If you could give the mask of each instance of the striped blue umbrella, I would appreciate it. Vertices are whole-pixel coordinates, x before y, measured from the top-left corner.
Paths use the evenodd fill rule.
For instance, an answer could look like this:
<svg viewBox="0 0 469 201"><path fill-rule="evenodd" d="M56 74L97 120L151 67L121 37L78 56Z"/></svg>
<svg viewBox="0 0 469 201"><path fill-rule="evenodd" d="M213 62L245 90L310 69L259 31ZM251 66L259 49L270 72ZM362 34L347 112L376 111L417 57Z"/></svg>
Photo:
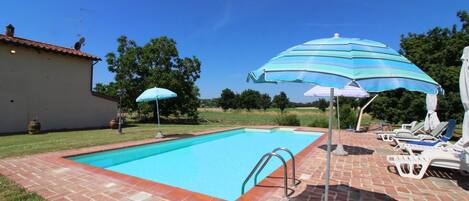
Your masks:
<svg viewBox="0 0 469 201"><path fill-rule="evenodd" d="M334 94L334 88L342 89L349 85L360 87L369 92L379 92L401 88L413 91L417 91L429 94L436 94L443 91L440 85L410 61L396 51L379 42L364 39L354 38L342 38L336 33L334 37L314 40L290 48L273 58L260 68L248 74L248 80L252 80L256 83L274 83L289 82L308 83L327 87L331 87L330 94L330 100L329 128L327 146L327 161L325 195L328 195L330 171L330 162L332 127L332 105ZM324 196L326 201L329 196Z"/></svg>
<svg viewBox="0 0 469 201"><path fill-rule="evenodd" d="M248 74L248 78L257 83L274 82L295 82L310 83L327 87L343 88L353 82L369 92L378 92L400 88L404 88L411 91L418 91L430 94L437 94L441 89L440 85L410 61L396 51L379 42L356 38L340 38L337 33L334 37L309 41L305 43L288 49L272 59L260 68Z"/></svg>

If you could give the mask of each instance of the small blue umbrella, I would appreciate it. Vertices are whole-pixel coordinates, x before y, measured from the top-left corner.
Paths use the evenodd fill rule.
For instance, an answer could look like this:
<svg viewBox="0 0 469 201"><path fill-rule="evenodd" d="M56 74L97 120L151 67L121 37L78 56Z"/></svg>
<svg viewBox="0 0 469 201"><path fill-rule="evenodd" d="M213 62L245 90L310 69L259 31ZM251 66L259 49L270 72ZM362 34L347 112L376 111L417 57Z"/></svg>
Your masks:
<svg viewBox="0 0 469 201"><path fill-rule="evenodd" d="M273 58L260 68L248 74L248 80L252 80L256 83L276 83L287 82L308 83L327 87L331 87L330 92L330 102L329 127L327 147L327 158L325 194L325 201L328 197L330 170L330 162L332 127L332 102L334 95L334 88L342 89L348 86L353 86L360 87L369 92L378 92L402 88L412 91L417 91L429 94L436 94L443 91L440 85L411 62L396 51L379 42L364 39L354 38L342 38L336 33L334 37L314 40L290 48Z"/></svg>
<svg viewBox="0 0 469 201"><path fill-rule="evenodd" d="M159 88L156 87L145 90L142 94L140 94L135 101L141 103L144 102L156 101L157 121L159 127L160 124L159 109L158 105L158 101L172 98L177 97L177 94L169 90L164 88Z"/></svg>

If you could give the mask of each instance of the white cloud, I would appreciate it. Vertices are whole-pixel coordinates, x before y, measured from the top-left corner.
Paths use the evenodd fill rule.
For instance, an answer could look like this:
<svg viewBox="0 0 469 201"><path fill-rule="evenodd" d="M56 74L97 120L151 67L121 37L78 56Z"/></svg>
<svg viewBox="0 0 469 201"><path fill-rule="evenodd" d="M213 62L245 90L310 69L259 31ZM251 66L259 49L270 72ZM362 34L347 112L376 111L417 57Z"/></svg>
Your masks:
<svg viewBox="0 0 469 201"><path fill-rule="evenodd" d="M225 0L223 3L223 10L221 14L221 17L215 23L208 26L204 26L200 29L192 33L193 34L189 36L191 37L198 37L209 32L212 32L217 31L221 29L227 25L231 20L232 14L232 1L230 0Z"/></svg>
<svg viewBox="0 0 469 201"><path fill-rule="evenodd" d="M226 0L224 4L223 13L221 14L223 14L222 18L215 23L212 27L213 32L214 31L218 30L222 28L227 24L230 22L231 18L232 5L232 1L230 0Z"/></svg>

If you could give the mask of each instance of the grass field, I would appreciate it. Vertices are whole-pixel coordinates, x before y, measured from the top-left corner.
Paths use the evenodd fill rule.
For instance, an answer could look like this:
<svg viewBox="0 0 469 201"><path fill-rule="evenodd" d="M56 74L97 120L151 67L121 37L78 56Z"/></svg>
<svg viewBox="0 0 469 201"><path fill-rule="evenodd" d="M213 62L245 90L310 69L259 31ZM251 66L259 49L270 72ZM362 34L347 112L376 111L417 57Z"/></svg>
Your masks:
<svg viewBox="0 0 469 201"><path fill-rule="evenodd" d="M92 146L122 142L126 141L139 140L153 137L157 130L155 124L136 124L126 128L125 127L123 135L118 135L116 130L106 129L87 130L79 131L51 132L35 135L30 135L24 134L1 136L0 139L0 158L25 155L39 153ZM223 125L215 124L203 124L201 125L161 125L161 131L166 134L184 134L215 128L225 127Z"/></svg>
<svg viewBox="0 0 469 201"><path fill-rule="evenodd" d="M265 111L261 110L253 110L249 112L245 110L230 110L225 112L218 108L204 108L199 110L200 114L200 118L207 121L208 123L215 124L242 125L267 125L274 124L274 118L280 114L280 111L277 109L269 109ZM297 115L298 119L300 120L301 126L307 126L315 120L322 119L327 122L328 114L327 112L323 112L316 108L286 108L286 114L293 114ZM373 121L370 115L365 114L362 121L362 125L367 125Z"/></svg>

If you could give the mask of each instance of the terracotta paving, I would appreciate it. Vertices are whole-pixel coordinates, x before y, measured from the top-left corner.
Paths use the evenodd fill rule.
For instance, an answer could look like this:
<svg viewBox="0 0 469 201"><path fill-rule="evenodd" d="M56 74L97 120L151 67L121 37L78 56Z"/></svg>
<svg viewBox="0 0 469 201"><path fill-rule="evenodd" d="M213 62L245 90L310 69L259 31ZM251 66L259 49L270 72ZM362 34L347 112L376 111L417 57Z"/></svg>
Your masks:
<svg viewBox="0 0 469 201"><path fill-rule="evenodd" d="M121 143L74 150L64 151L11 158L0 160L0 174L6 176L31 191L35 192L49 200L129 200L133 201L154 200L219 200L209 196L174 187L73 162L62 158L67 156L156 142L156 138L141 141ZM374 134L356 134L342 131L342 139L345 149L349 152L348 156L332 156L331 186L328 200L469 200L469 177L464 177L456 171L443 169L431 168L424 179L418 180L400 177L395 172L394 168L388 166L385 156L391 154L396 154L390 145L375 138ZM325 136L310 145L296 156L297 164L297 178L303 182L292 189L295 191L290 200L319 200L323 195L326 157L325 146L326 140ZM284 168L280 168L257 186L246 193L240 200L264 200L271 201L288 200L284 196L281 176ZM220 130L213 130L193 134L198 135L211 133ZM325 131L324 129L306 128L298 128L304 130ZM334 144L338 138L338 134L334 133ZM171 140L176 138L165 138Z"/></svg>

